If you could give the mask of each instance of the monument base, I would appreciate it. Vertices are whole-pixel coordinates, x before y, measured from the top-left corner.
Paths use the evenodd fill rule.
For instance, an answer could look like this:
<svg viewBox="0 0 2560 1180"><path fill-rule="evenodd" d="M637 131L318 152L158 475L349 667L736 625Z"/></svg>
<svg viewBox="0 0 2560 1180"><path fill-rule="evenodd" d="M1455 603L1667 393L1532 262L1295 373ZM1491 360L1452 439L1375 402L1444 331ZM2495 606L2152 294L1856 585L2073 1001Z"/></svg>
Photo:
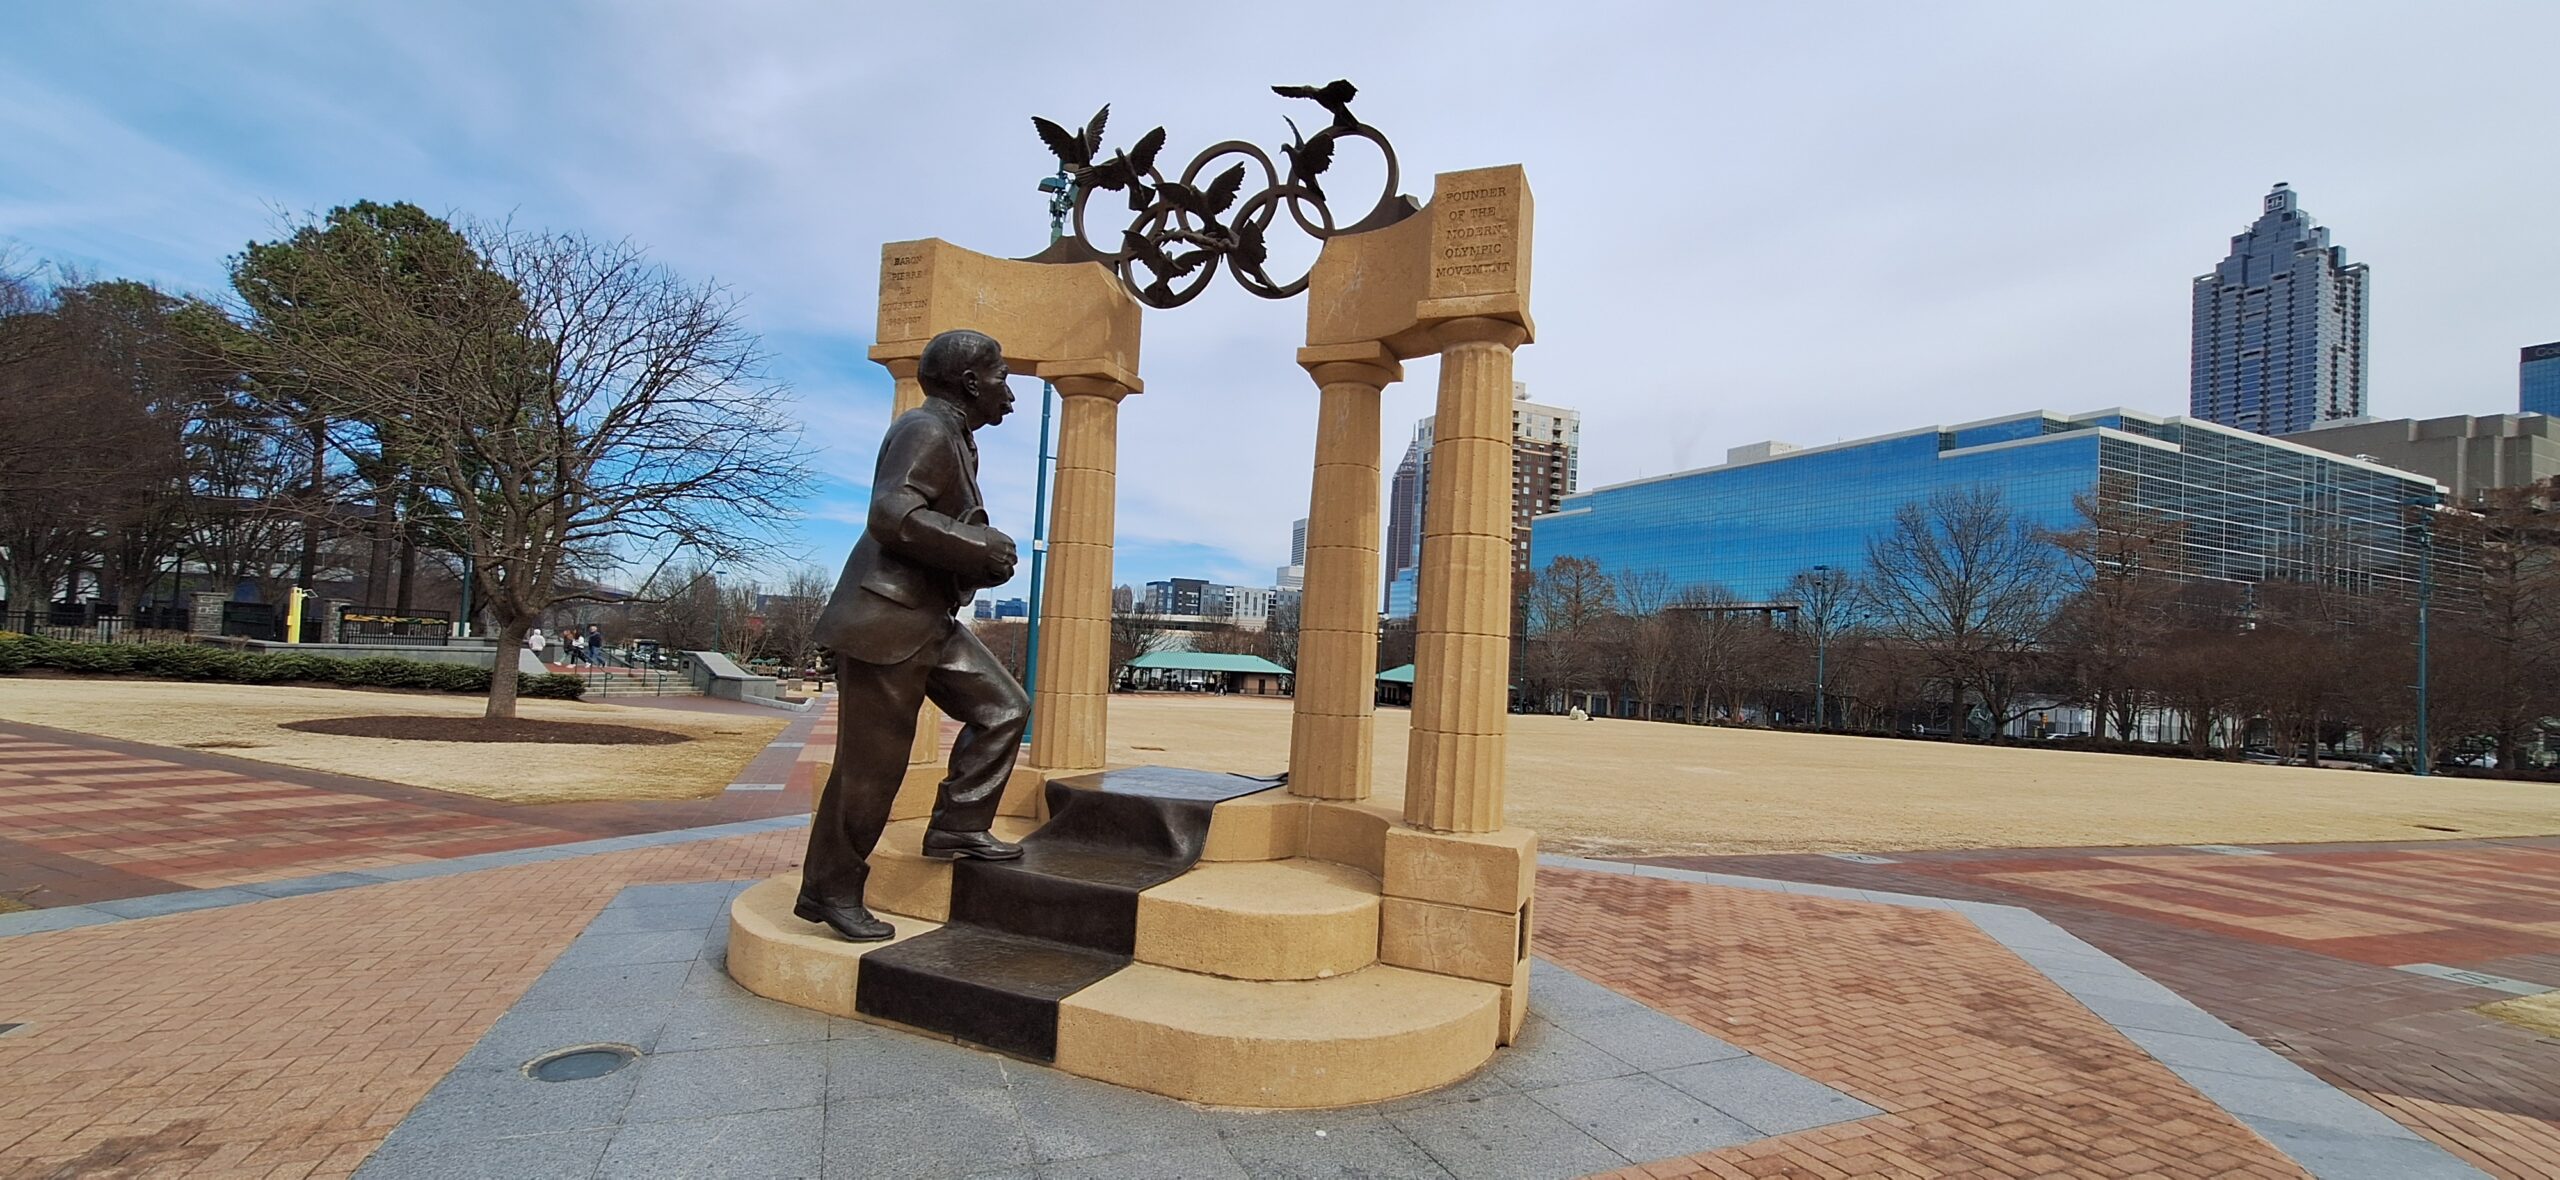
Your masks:
<svg viewBox="0 0 2560 1180"><path fill-rule="evenodd" d="M1326 1107L1371 1102L1426 1091L1463 1079L1515 1033L1526 1001L1525 913L1394 896L1385 881L1414 877L1421 892L1480 902L1495 885L1482 852L1526 848L1526 832L1449 839L1399 831L1383 808L1307 801L1235 776L1147 768L1062 779L1043 791L1048 821L999 820L998 835L1026 843L1021 862L931 861L919 855L924 820L893 822L874 855L870 905L899 932L889 943L851 944L790 914L799 879L792 873L753 886L733 906L728 969L751 992L816 1010L913 1029L1048 1063L1065 1071L1190 1101L1252 1107ZM1452 859L1448 839L1472 841Z"/></svg>

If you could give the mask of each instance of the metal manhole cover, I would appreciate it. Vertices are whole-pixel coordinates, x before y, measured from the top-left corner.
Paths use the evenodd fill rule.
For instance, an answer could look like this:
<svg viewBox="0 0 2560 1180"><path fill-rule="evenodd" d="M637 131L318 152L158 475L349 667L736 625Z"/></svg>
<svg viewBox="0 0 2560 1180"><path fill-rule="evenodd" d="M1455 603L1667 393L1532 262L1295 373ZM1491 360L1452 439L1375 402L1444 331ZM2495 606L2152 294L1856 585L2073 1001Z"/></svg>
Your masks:
<svg viewBox="0 0 2560 1180"><path fill-rule="evenodd" d="M536 1080L551 1082L581 1081L604 1076L620 1070L637 1058L639 1051L630 1045L598 1044L567 1048L539 1057L525 1064L524 1073Z"/></svg>

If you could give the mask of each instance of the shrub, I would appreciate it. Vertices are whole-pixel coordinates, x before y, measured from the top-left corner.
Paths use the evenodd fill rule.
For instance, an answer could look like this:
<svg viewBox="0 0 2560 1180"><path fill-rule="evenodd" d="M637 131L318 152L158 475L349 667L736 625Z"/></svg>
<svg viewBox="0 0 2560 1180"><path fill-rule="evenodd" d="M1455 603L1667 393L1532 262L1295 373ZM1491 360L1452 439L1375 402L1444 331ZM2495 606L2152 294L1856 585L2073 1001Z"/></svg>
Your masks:
<svg viewBox="0 0 2560 1180"><path fill-rule="evenodd" d="M174 644L85 644L0 632L0 674L36 667L86 675L132 674L174 680L244 683L314 682L357 687L376 687L464 693L486 693L492 673L486 668L384 657L346 660L296 653L246 653L208 645ZM520 677L519 694L526 697L572 700L582 699L585 682L575 675L544 674Z"/></svg>

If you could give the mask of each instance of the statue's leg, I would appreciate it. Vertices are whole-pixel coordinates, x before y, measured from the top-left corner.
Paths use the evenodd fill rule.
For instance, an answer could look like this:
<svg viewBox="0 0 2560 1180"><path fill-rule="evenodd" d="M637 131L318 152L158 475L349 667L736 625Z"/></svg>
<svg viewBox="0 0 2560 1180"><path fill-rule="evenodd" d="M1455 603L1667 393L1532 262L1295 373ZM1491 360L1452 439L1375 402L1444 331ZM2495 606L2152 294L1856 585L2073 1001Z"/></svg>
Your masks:
<svg viewBox="0 0 2560 1180"><path fill-rule="evenodd" d="M860 905L868 873L867 857L875 847L903 778L917 717L934 653L929 649L895 665L874 665L840 655L835 659L839 697L836 757L829 784L813 819L808 852L804 860L802 898L825 904Z"/></svg>
<svg viewBox="0 0 2560 1180"><path fill-rule="evenodd" d="M926 693L940 709L964 725L954 744L949 772L939 789L930 828L951 832L985 832L991 827L1005 785L1016 763L1031 704L1022 687L974 633L963 627L946 641L927 681Z"/></svg>

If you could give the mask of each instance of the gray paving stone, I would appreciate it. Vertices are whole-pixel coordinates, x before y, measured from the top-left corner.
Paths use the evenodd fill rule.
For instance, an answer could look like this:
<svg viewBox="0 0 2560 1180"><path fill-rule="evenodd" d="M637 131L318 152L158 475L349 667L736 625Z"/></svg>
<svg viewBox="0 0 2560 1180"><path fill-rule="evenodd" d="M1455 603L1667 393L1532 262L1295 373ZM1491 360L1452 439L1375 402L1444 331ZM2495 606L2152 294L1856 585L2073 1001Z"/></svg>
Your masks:
<svg viewBox="0 0 2560 1180"><path fill-rule="evenodd" d="M517 1010L540 1010L671 1002L696 964L691 961L554 967L537 979L515 1006Z"/></svg>
<svg viewBox="0 0 2560 1180"><path fill-rule="evenodd" d="M1602 1016L1576 1016L1554 1021L1565 1031L1640 1070L1651 1071L1746 1056L1748 1052L1675 1018L1628 1000L1627 1009Z"/></svg>
<svg viewBox="0 0 2560 1180"><path fill-rule="evenodd" d="M47 932L118 921L120 917L86 906L70 906L41 909L0 916L0 937Z"/></svg>
<svg viewBox="0 0 2560 1180"><path fill-rule="evenodd" d="M1366 1106L1358 1109L1382 1115L1455 1103L1473 1102L1519 1093L1518 1088L1488 1065L1465 1078L1442 1088ZM1256 1117L1277 1117L1265 1114Z"/></svg>
<svg viewBox="0 0 2560 1180"><path fill-rule="evenodd" d="M397 1129L394 1139L417 1138L435 1142L516 1137L618 1126L634 1089L639 1062L613 1074L571 1082L541 1082L514 1071L455 1071L440 1082Z"/></svg>
<svg viewBox="0 0 2560 1180"><path fill-rule="evenodd" d="M821 1139L825 1107L815 1105L801 1108L627 1125L613 1136L596 1174L607 1180L677 1180L813 1180L821 1174Z"/></svg>
<svg viewBox="0 0 2560 1180"><path fill-rule="evenodd" d="M365 872L344 871L272 881L242 884L236 888L271 898L298 896L382 883L383 878Z"/></svg>
<svg viewBox="0 0 2560 1180"><path fill-rule="evenodd" d="M1650 1076L1634 1075L1530 1091L1528 1096L1628 1160L1640 1162L1669 1158L1760 1139L1761 1132Z"/></svg>
<svg viewBox="0 0 2560 1180"><path fill-rule="evenodd" d="M587 1176L593 1172L613 1133L600 1129L564 1133L497 1139L404 1140L396 1135L369 1159L356 1175L366 1180L520 1180L527 1177Z"/></svg>
<svg viewBox="0 0 2560 1180"><path fill-rule="evenodd" d="M2119 1028L2122 1034L2173 1070L2206 1069L2232 1074L2300 1082L2317 1082L2310 1073L2254 1041L2235 1041L2139 1028Z"/></svg>
<svg viewBox="0 0 2560 1180"><path fill-rule="evenodd" d="M387 881L411 880L470 871L483 866L472 863L480 858L463 858L452 860L427 860L365 869L366 874Z"/></svg>
<svg viewBox="0 0 2560 1180"><path fill-rule="evenodd" d="M2044 974L2075 997L2099 996L2173 1005L2186 1002L2176 992L2128 968L2121 970L2075 970L2056 967L2043 970Z"/></svg>
<svg viewBox="0 0 2560 1180"><path fill-rule="evenodd" d="M1203 1144L1149 1148L1136 1151L1041 1165L1034 1174L1042 1180L1251 1180L1249 1173L1216 1141Z"/></svg>
<svg viewBox="0 0 2560 1180"><path fill-rule="evenodd" d="M1631 998L1542 959L1532 959L1530 992L1532 1019L1543 1017L1562 1025L1570 1025L1575 1016L1606 1016L1642 1006Z"/></svg>
<svg viewBox="0 0 2560 1180"><path fill-rule="evenodd" d="M668 931L699 932L725 919L725 902L693 902L673 905L648 905L604 909L588 926L587 933L599 934Z"/></svg>
<svg viewBox="0 0 2560 1180"><path fill-rule="evenodd" d="M2413 1137L2413 1133L2366 1104L2316 1080L2295 1081L2256 1077L2192 1068L2178 1071L2180 1078L2234 1115L2254 1126L2262 1119L2383 1138Z"/></svg>
<svg viewBox="0 0 2560 1180"><path fill-rule="evenodd" d="M825 1100L826 1069L823 1041L653 1053L625 1072L639 1075L626 1119L635 1122L696 1118L816 1105Z"/></svg>
<svg viewBox="0 0 2560 1180"><path fill-rule="evenodd" d="M135 919L250 903L269 899L237 887L199 889L90 903L84 907L121 918Z"/></svg>
<svg viewBox="0 0 2560 1180"><path fill-rule="evenodd" d="M1275 1126L1228 1135L1226 1149L1247 1174L1261 1180L1443 1180L1453 1175L1385 1118L1376 1114L1334 1118L1330 1126Z"/></svg>
<svg viewBox="0 0 2560 1180"><path fill-rule="evenodd" d="M2321 1180L2453 1180L2485 1177L2483 1173L2458 1159L2431 1142L2419 1138L2355 1134L2324 1127L2273 1120L2250 1120L2249 1126Z"/></svg>
<svg viewBox="0 0 2560 1180"><path fill-rule="evenodd" d="M690 961L700 957L705 940L690 931L672 930L628 933L587 933L574 940L553 962L554 967Z"/></svg>
<svg viewBox="0 0 2560 1180"><path fill-rule="evenodd" d="M733 898L740 883L724 881L707 881L633 886L624 889L607 905L607 909L639 908L690 905L720 908ZM648 838L685 835L683 830L650 834Z"/></svg>
<svg viewBox="0 0 2560 1180"><path fill-rule="evenodd" d="M694 962L692 969L678 989L677 999L745 998L754 995L735 982L726 969L725 947L722 954L715 955L706 953L704 957Z"/></svg>
<svg viewBox="0 0 2560 1180"><path fill-rule="evenodd" d="M1655 1076L1763 1134L1778 1135L1882 1113L1875 1107L1756 1056L1666 1070Z"/></svg>
<svg viewBox="0 0 2560 1180"><path fill-rule="evenodd" d="M681 999L672 1006L660 1038L659 1053L800 1042L825 1042L829 1036L827 1015L750 995L738 997Z"/></svg>
<svg viewBox="0 0 2560 1180"><path fill-rule="evenodd" d="M940 1090L921 1085L906 1094L833 1102L828 1107L822 1147L828 1177L959 1177L1030 1168L1029 1138L1007 1092L1001 1089Z"/></svg>
<svg viewBox="0 0 2560 1180"><path fill-rule="evenodd" d="M1055 1071L1007 1065L1012 1101L1029 1134L1034 1161L1039 1164L1214 1142L1218 1131L1199 1111L1169 1099Z"/></svg>
<svg viewBox="0 0 2560 1180"><path fill-rule="evenodd" d="M1512 1047L1496 1054L1488 1070L1515 1088L1524 1090L1625 1075L1637 1070L1569 1032L1533 1015L1524 1022L1521 1034Z"/></svg>
<svg viewBox="0 0 2560 1180"><path fill-rule="evenodd" d="M514 1072L537 1056L580 1045L613 1044L629 1045L645 1054L654 1051L671 1007L663 1002L598 1008L515 1010L503 1015L457 1065L457 1070Z"/></svg>
<svg viewBox="0 0 2560 1180"><path fill-rule="evenodd" d="M997 1055L848 1020L830 1027L831 1037L823 1046L830 1102L977 1089L1004 1091L1010 1084L1008 1070L1018 1068Z"/></svg>
<svg viewBox="0 0 2560 1180"><path fill-rule="evenodd" d="M2165 1003L2128 999L2102 994L2074 996L2094 1013L2121 1029L2145 1029L2227 1041L2248 1042L2249 1038L2187 1002Z"/></svg>
<svg viewBox="0 0 2560 1180"><path fill-rule="evenodd" d="M1388 1115L1389 1121L1451 1173L1461 1177L1571 1177L1620 1168L1631 1162L1522 1093L1467 1103L1454 1103Z"/></svg>

